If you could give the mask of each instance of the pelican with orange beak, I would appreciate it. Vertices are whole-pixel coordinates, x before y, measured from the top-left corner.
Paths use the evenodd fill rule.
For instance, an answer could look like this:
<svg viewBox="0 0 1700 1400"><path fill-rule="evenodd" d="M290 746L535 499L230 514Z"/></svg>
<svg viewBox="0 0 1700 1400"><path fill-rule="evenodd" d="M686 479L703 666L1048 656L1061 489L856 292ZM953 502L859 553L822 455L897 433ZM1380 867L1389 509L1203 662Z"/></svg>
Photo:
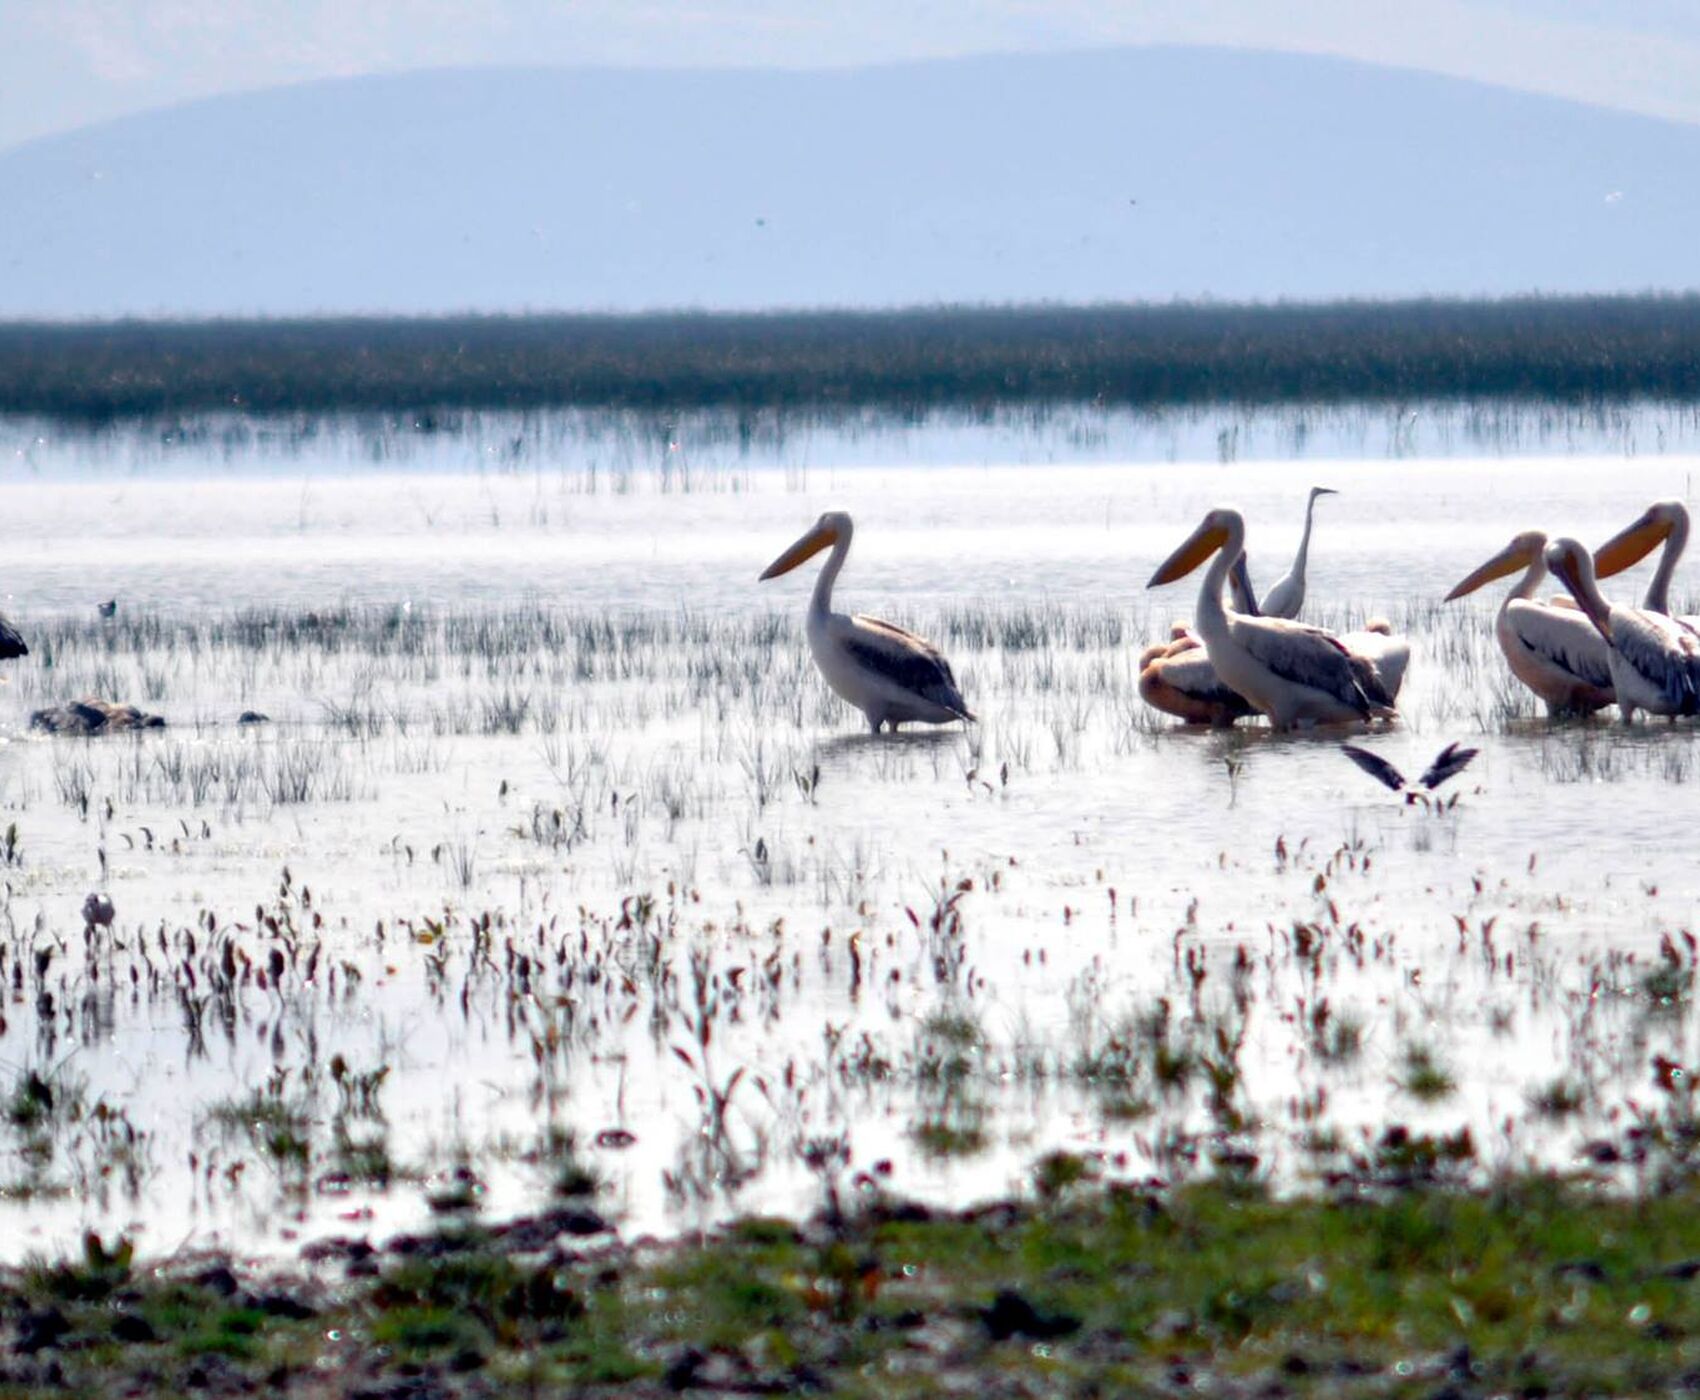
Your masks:
<svg viewBox="0 0 1700 1400"><path fill-rule="evenodd" d="M1245 549L1244 519L1237 510L1220 508L1209 511L1194 532L1152 575L1148 588L1175 582L1209 560L1193 621L1218 678L1282 729L1321 723L1353 722L1397 716L1392 701L1368 660L1353 656L1337 637L1325 630L1282 619L1239 614L1226 609L1221 593L1231 571Z"/></svg>
<svg viewBox="0 0 1700 1400"><path fill-rule="evenodd" d="M1660 558L1643 600L1643 608L1671 616L1669 597L1671 581L1686 545L1689 533L1689 513L1678 499L1655 502L1635 521L1594 552L1595 577L1601 579L1620 573L1636 564L1655 548L1662 546ZM1677 620L1691 629L1700 629L1700 617L1684 616Z"/></svg>
<svg viewBox="0 0 1700 1400"><path fill-rule="evenodd" d="M1513 674L1539 697L1553 716L1587 714L1614 702L1608 643L1584 614L1568 606L1557 607L1537 601L1534 595L1547 576L1546 535L1537 529L1519 533L1501 550L1466 577L1445 596L1451 602L1522 568L1523 575L1501 604L1495 622L1496 637Z"/></svg>
<svg viewBox="0 0 1700 1400"><path fill-rule="evenodd" d="M806 636L815 661L832 691L865 714L872 732L914 721L937 724L976 719L962 698L948 662L930 643L891 623L863 615L847 615L831 611L831 594L853 538L853 524L847 512L825 512L814 526L760 574L763 581L788 573L827 547L832 551L816 582L806 619Z"/></svg>
<svg viewBox="0 0 1700 1400"><path fill-rule="evenodd" d="M1569 591L1586 617L1608 644L1608 660L1615 698L1624 722L1631 722L1637 710L1672 717L1700 713L1700 637L1668 616L1646 609L1629 608L1610 604L1603 597L1596 582L1593 560L1585 547L1573 539L1563 538L1549 542L1545 552L1546 564Z"/></svg>

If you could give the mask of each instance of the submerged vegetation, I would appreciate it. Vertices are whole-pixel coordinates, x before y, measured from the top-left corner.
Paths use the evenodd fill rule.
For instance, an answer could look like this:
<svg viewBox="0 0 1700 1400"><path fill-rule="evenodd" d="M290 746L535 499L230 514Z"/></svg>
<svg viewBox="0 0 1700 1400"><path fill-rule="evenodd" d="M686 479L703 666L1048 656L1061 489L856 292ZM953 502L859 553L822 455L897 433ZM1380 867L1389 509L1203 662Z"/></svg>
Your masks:
<svg viewBox="0 0 1700 1400"><path fill-rule="evenodd" d="M0 412L83 422L213 411L270 412L586 408L655 412L788 410L818 417L870 409L898 414L1070 404L1103 408L1490 399L1581 402L1651 398L1684 401L1700 397L1700 295L1315 304L929 308L879 312L669 313L613 315L0 325Z"/></svg>

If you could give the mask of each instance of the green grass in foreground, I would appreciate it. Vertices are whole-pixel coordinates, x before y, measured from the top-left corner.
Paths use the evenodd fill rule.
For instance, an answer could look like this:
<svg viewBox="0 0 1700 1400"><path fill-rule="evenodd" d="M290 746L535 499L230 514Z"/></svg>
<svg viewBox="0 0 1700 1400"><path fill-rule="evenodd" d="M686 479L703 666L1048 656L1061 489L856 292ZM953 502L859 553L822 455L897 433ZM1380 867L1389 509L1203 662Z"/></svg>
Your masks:
<svg viewBox="0 0 1700 1400"><path fill-rule="evenodd" d="M35 414L75 423L202 412L302 412L578 408L670 413L699 410L816 412L1022 409L1057 404L1145 408L1183 405L1378 402L1457 398L1592 402L1641 397L1683 401L1700 396L1700 294L1252 305L1201 304L918 308L862 312L683 313L239 321L0 324L0 413Z"/></svg>
<svg viewBox="0 0 1700 1400"><path fill-rule="evenodd" d="M501 1235L466 1226L366 1263L377 1271L333 1286L309 1279L242 1290L222 1269L134 1271L124 1251L92 1249L86 1261L9 1276L0 1287L0 1394L170 1394L264 1383L272 1394L320 1394L412 1378L445 1395L589 1388L638 1395L684 1388L827 1390L850 1396L924 1395L964 1384L988 1395L1134 1393L1200 1384L1212 1392L1434 1394L1440 1389L1533 1395L1691 1389L1700 1383L1700 1190L1639 1199L1605 1198L1581 1187L1529 1177L1483 1193L1411 1189L1380 1199L1280 1201L1218 1183L1157 1195L1123 1188L1070 1187L1046 1204L1010 1204L959 1216L884 1209L838 1229L747 1219L704 1245L524 1255L505 1253Z"/></svg>

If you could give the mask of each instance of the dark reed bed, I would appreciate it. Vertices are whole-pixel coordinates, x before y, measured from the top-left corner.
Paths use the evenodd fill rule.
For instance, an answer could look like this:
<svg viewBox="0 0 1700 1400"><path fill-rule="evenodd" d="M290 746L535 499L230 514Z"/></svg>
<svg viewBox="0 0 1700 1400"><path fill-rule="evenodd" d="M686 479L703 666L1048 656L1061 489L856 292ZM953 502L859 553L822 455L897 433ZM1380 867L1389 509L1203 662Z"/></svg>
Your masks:
<svg viewBox="0 0 1700 1400"><path fill-rule="evenodd" d="M0 325L0 413L35 414L76 422L221 409L273 411L603 407L664 411L795 408L915 412L1063 403L1128 407L1485 398L1580 402L1639 398L1688 399L1700 392L1700 294L1252 305L1207 304L916 308L903 310L477 317Z"/></svg>

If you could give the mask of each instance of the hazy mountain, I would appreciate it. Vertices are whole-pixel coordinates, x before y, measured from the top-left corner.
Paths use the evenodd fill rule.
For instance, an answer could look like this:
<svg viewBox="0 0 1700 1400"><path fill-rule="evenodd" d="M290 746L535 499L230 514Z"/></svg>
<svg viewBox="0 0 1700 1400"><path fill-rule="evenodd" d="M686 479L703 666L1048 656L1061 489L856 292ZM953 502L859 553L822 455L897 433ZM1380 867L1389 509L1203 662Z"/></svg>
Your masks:
<svg viewBox="0 0 1700 1400"><path fill-rule="evenodd" d="M852 71L458 71L329 82L198 102L0 151L0 316L843 304L1194 297L1243 298L1675 288L1700 286L1700 129L1421 74L1323 59L1220 50L1151 49L934 62Z"/></svg>

